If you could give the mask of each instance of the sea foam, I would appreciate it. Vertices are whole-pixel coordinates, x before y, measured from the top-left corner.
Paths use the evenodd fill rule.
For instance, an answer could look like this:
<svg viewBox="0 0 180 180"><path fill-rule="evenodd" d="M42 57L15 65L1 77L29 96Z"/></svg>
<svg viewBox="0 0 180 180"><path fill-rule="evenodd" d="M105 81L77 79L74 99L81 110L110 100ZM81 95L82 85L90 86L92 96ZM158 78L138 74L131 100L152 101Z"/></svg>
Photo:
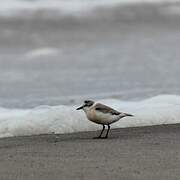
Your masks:
<svg viewBox="0 0 180 180"><path fill-rule="evenodd" d="M23 110L24 109L10 109L0 108L0 137L18 136L29 135L34 135L48 133L70 133L75 132L96 130L101 129L101 126L93 123L87 120L85 116L84 112L74 110L80 105L74 106L68 106L60 105L58 106L39 106L35 108ZM148 99L136 102L131 102L123 101L115 99L107 99L99 100L99 102L104 103L120 111L130 113L134 115L134 117L128 117L124 118L117 122L112 125L113 128L123 128L127 127L148 126L164 124L169 124L180 123L180 96L172 95L160 95L155 97Z"/></svg>
<svg viewBox="0 0 180 180"><path fill-rule="evenodd" d="M59 52L60 51L56 48L50 47L46 47L42 48L34 49L26 53L25 56L27 59L35 59L40 57L51 56L57 55Z"/></svg>

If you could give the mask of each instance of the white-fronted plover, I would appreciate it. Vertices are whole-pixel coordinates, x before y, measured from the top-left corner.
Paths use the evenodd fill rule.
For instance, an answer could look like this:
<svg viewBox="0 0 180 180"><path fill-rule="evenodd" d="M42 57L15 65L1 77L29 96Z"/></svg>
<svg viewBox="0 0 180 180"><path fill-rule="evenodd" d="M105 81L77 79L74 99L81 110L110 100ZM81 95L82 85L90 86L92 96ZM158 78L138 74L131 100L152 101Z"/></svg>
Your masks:
<svg viewBox="0 0 180 180"><path fill-rule="evenodd" d="M75 110L79 110L82 109L85 113L88 119L93 122L99 124L100 124L104 127L103 128L99 136L95 138L108 138L108 136L110 128L110 124L111 124L118 121L119 120L124 117L130 116L134 116L133 115L126 113L120 112L116 110L112 109L112 108L105 105L104 104L96 103L93 101L89 100L85 100L83 105ZM105 125L109 126L108 127L107 133L106 133L105 137L102 137L103 132L105 128Z"/></svg>

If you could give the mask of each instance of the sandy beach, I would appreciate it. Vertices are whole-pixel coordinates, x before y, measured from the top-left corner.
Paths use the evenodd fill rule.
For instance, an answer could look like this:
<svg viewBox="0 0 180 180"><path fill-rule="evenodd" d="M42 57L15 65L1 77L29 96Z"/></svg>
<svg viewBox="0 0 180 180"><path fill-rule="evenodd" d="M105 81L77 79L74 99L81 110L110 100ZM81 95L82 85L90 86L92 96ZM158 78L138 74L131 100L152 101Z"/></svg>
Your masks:
<svg viewBox="0 0 180 180"><path fill-rule="evenodd" d="M115 129L111 131L110 139L102 139L96 140L91 138L100 132L84 132L71 134L55 135L44 135L20 137L4 138L0 139L0 152L1 156L0 165L0 180L49 180L62 179L60 180L77 179L98 179L119 179L128 180L143 179L150 180L154 179L165 180L172 180L179 179L180 173L179 169L180 165L179 156L180 158L180 145L179 141L180 135L180 125L167 125L148 127L135 128Z"/></svg>

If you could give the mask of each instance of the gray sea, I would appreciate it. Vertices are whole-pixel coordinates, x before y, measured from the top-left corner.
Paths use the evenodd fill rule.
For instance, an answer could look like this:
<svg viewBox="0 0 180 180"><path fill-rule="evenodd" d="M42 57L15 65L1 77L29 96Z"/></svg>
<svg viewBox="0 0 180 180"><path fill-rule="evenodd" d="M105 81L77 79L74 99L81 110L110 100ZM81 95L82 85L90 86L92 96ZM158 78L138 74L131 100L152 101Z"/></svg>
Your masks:
<svg viewBox="0 0 180 180"><path fill-rule="evenodd" d="M114 6L101 6L89 11L85 9L83 13L79 12L66 14L60 13L56 10L41 9L34 11L24 9L17 13L9 15L0 15L0 106L8 108L29 108L44 105L75 104L80 102L84 99L90 99L115 98L125 100L137 100L152 97L161 94L171 94L180 95L180 3L135 3L133 4L118 4Z"/></svg>

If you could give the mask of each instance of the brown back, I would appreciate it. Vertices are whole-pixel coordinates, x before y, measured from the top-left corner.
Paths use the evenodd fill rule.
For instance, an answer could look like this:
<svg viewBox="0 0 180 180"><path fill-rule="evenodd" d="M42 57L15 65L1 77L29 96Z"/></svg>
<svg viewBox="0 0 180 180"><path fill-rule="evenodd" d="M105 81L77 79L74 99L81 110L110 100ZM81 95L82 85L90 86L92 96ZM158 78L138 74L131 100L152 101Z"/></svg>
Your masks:
<svg viewBox="0 0 180 180"><path fill-rule="evenodd" d="M119 115L122 113L115 110L108 106L98 103L95 105L95 110L105 113L108 113L114 115Z"/></svg>

